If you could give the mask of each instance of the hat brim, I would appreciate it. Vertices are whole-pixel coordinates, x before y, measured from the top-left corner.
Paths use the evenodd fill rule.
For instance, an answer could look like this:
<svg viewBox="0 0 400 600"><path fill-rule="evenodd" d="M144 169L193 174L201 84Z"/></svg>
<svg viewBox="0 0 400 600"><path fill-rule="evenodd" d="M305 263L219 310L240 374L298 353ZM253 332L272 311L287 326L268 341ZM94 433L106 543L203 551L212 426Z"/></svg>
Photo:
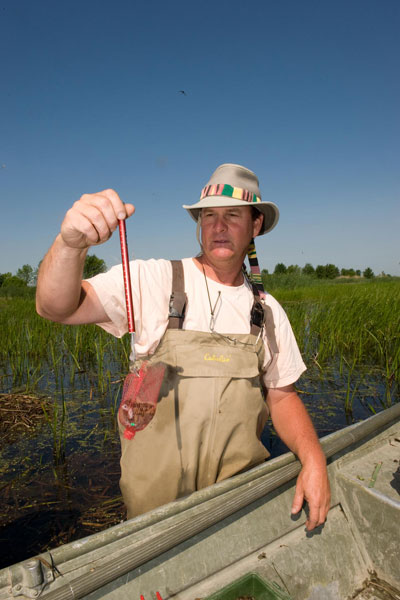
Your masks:
<svg viewBox="0 0 400 600"><path fill-rule="evenodd" d="M208 196L193 205L182 205L193 219L193 220L197 222L201 209L206 208L218 207L241 206L253 207L261 212L264 216L264 220L262 229L258 235L262 235L272 230L276 225L279 219L279 209L273 202L258 202L250 203L245 201L223 196Z"/></svg>

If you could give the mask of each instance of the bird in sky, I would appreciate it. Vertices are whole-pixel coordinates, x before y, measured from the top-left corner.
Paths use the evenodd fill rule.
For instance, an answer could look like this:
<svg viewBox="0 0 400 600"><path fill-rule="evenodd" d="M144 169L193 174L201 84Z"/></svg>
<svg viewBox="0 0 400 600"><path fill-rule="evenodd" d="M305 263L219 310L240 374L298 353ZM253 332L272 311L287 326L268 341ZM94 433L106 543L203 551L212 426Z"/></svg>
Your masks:
<svg viewBox="0 0 400 600"><path fill-rule="evenodd" d="M186 96L187 95L185 91L183 90L179 90L179 94L180 92L181 94Z"/></svg>

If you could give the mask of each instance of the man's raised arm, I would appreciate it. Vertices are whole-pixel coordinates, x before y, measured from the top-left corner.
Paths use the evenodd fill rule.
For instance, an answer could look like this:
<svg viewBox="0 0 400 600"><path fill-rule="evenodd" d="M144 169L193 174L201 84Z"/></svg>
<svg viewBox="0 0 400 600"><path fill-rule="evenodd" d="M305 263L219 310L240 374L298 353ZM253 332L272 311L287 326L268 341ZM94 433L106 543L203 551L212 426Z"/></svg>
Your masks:
<svg viewBox="0 0 400 600"><path fill-rule="evenodd" d="M101 244L108 240L117 227L119 219L125 219L133 214L135 207L131 204L124 204L114 190L105 190L96 194L84 194L66 214L61 226L61 230L42 262L39 271L36 296L36 308L39 315L51 320L68 324L79 324L101 322L107 322L108 318L91 284L82 281L84 264L87 252L91 246Z"/></svg>

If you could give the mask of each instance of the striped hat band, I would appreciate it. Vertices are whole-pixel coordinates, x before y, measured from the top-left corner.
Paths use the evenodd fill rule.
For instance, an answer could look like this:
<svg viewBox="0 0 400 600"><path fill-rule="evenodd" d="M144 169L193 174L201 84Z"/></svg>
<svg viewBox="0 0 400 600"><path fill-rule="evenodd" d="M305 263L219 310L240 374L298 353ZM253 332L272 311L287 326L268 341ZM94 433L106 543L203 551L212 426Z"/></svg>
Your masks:
<svg viewBox="0 0 400 600"><path fill-rule="evenodd" d="M206 197L215 196L223 196L233 198L239 200L245 201L251 203L260 203L262 199L254 194L254 193L242 188L234 187L228 184L211 184L204 187L201 192L200 201Z"/></svg>

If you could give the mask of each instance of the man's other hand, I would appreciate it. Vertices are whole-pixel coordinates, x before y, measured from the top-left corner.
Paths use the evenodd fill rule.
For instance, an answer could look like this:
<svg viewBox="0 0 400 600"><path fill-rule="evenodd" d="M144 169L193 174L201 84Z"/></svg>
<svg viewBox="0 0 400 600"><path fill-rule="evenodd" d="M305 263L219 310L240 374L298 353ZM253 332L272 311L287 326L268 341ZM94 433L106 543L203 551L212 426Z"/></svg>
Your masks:
<svg viewBox="0 0 400 600"><path fill-rule="evenodd" d="M301 470L297 480L295 494L291 510L292 514L297 514L302 508L304 501L307 501L309 509L306 524L306 528L309 532L325 522L330 506L330 487L325 464L314 464L306 463Z"/></svg>

